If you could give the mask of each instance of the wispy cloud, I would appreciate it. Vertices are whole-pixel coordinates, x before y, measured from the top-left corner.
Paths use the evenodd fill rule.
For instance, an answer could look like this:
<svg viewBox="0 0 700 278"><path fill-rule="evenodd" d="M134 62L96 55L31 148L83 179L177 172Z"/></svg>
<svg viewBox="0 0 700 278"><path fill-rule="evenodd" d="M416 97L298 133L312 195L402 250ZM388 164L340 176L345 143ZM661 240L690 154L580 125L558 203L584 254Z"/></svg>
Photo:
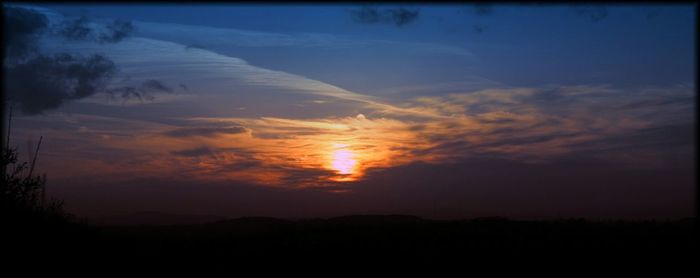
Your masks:
<svg viewBox="0 0 700 278"><path fill-rule="evenodd" d="M134 25L138 30L138 36L180 43L187 49L207 49L211 50L229 47L254 47L258 48L279 47L313 48L346 50L362 48L373 49L379 47L389 47L409 51L415 53L432 53L445 54L466 57L474 57L473 53L461 47L437 43L414 41L400 41L345 35L318 33L283 33L254 31L229 28L221 28L191 25L134 21ZM197 34L197 36L190 36L185 34Z"/></svg>
<svg viewBox="0 0 700 278"><path fill-rule="evenodd" d="M442 117L428 112L395 106L376 97L347 90L321 81L290 73L262 68L251 65L242 59L221 55L210 51L199 49L185 50L180 44L141 38L132 38L112 47L109 55L119 66L121 76L130 77L132 83L140 80L139 76L153 76L153 72L157 72L158 81L169 83L176 83L186 79L188 91L206 92L208 94L230 95L235 93L232 89L251 91L257 91L274 89L279 92L314 95L361 103L372 109L387 113L391 113L424 117ZM87 51L99 46L88 43L65 43L62 48L55 48L63 51L74 50ZM120 92L108 87L106 91ZM122 84L116 88L123 88Z"/></svg>
<svg viewBox="0 0 700 278"><path fill-rule="evenodd" d="M239 134L248 131L243 127L233 126L235 127L202 127L180 128L176 129L165 132L164 134L168 136L175 137L190 137L195 136L214 137L219 135L230 134Z"/></svg>

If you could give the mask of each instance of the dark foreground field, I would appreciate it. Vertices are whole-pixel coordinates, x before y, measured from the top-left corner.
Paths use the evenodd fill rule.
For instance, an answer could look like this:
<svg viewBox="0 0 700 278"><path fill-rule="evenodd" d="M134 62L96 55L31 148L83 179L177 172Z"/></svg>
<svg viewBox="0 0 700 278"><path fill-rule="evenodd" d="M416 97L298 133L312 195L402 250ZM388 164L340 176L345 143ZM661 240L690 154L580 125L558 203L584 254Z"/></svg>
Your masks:
<svg viewBox="0 0 700 278"><path fill-rule="evenodd" d="M204 267L226 269L254 264L320 264L351 265L397 263L408 265L419 263L475 264L480 262L533 261L548 263L555 261L576 261L581 263L631 261L641 265L664 262L674 269L697 263L697 241L694 235L694 219L660 222L593 222L582 220L536 221L514 221L498 218L486 218L458 221L432 221L410 216L347 216L338 218L294 221L260 217L242 218L195 225L131 226L95 226L47 221L4 229L6 246L3 251L16 265L27 264L66 268L88 265L92 267L165 267L169 269Z"/></svg>

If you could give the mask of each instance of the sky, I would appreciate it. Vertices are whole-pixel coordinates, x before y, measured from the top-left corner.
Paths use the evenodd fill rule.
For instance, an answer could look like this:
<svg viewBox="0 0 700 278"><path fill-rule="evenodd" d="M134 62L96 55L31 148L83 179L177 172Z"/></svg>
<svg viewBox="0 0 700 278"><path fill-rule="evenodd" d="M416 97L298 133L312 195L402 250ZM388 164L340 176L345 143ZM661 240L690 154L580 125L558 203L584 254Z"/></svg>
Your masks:
<svg viewBox="0 0 700 278"><path fill-rule="evenodd" d="M437 219L501 216L518 219L582 217L600 219L674 219L694 215L696 10L694 5L417 5L350 5L114 4L88 5L6 3L3 8L5 20L4 90L14 110L10 143L28 160L40 136L42 141L36 169L48 176L47 193L65 201L66 209L85 218L149 211L180 214L298 218L325 217L353 214L408 214Z"/></svg>

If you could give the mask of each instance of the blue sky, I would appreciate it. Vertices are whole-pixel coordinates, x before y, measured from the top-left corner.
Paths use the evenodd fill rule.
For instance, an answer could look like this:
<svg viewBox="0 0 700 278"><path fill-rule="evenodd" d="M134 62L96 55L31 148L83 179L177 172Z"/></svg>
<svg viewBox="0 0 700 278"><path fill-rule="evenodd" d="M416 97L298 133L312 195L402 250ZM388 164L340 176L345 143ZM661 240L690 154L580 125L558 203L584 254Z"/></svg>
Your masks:
<svg viewBox="0 0 700 278"><path fill-rule="evenodd" d="M407 65L413 69L409 72L400 72L403 79L394 83L405 82L422 75L426 82L442 80L429 70L438 66L451 68L439 75L451 74L457 75L472 74L499 81L512 86L531 86L545 83L566 84L596 82L623 86L646 85L666 85L673 83L692 81L694 54L694 11L692 6L674 5L624 5L605 7L605 17L597 21L579 12L595 13L600 7L593 6L500 6L491 6L488 13L478 14L474 5L454 6L448 5L421 7L419 20L398 28L388 24L355 24L347 11L357 7L344 5L322 6L307 5L297 6L226 6L206 5L193 7L185 6L120 6L103 5L95 7L53 7L58 11L71 15L89 14L98 17L122 18L141 21L182 24L235 29L282 34L312 33L346 37L359 40L389 40L397 42L427 43L460 48L474 56L457 59L446 54L433 53L422 55L392 57L390 49L358 49L348 52L313 49L268 49L243 51L242 58L254 64L281 70L296 71L302 75L330 79L329 81L346 82L351 86L356 80L346 81L340 76L330 76L320 69L328 60L341 64L339 75L346 74L360 66L369 75L398 70ZM284 60L269 52L283 52L287 50L295 54ZM214 51L231 54L230 46L220 45ZM182 38L167 37L175 41L186 41L196 39L181 33ZM475 32L475 26L483 26L483 32ZM207 38L196 38L203 42Z"/></svg>

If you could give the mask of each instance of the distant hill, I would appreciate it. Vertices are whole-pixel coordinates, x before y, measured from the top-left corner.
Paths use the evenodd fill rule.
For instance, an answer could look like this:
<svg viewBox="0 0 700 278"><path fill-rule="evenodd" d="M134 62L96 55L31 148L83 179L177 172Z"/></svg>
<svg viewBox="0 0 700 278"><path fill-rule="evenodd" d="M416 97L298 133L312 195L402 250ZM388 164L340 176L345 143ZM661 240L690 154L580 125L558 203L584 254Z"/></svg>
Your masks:
<svg viewBox="0 0 700 278"><path fill-rule="evenodd" d="M288 220L266 217L247 217L224 219L214 216L178 215L150 212L141 212L125 216L103 219L108 225L93 227L81 233L54 230L47 234L58 236L44 240L57 243L52 245L34 245L37 249L15 248L19 250L50 252L62 250L63 256L39 256L42 265L50 264L54 267L71 266L76 260L100 268L114 267L132 269L218 269L229 270L233 266L250 266L263 263L267 268L284 264L299 266L311 263L321 265L341 264L347 267L349 262L354 262L352 266L372 264L380 265L397 264L404 265L427 264L462 265L468 261L471 267L484 263L532 260L534 264L559 260L588 263L593 260L619 263L621 257L638 265L667 261L677 265L695 265L697 242L693 218L671 221L591 221L583 219L559 219L543 221L524 221L495 217L484 217L467 220L429 220L407 215L353 215L321 219ZM20 256L22 263L37 263Z"/></svg>
<svg viewBox="0 0 700 278"><path fill-rule="evenodd" d="M336 224L359 225L383 225L415 223L420 223L428 221L415 216L405 215L351 215L349 216L344 216L331 218L326 221L330 224Z"/></svg>
<svg viewBox="0 0 700 278"><path fill-rule="evenodd" d="M143 211L124 215L92 218L87 219L90 224L101 226L130 225L172 225L195 224L200 224L214 222L224 220L225 217L210 215L182 215L148 211Z"/></svg>

